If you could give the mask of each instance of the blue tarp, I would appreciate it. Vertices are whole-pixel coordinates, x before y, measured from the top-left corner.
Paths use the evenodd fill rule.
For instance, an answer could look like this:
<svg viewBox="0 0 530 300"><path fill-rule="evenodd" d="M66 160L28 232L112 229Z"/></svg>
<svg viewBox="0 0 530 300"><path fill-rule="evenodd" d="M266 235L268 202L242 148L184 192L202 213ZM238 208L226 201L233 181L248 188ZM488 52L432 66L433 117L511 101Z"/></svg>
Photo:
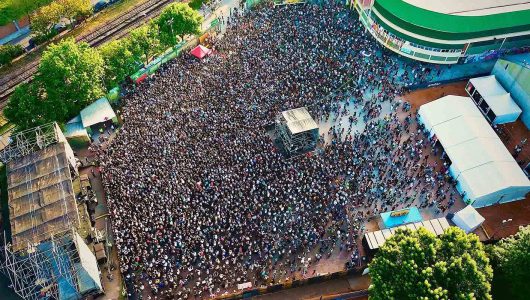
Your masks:
<svg viewBox="0 0 530 300"><path fill-rule="evenodd" d="M383 213L381 215L382 220L386 228L391 228L399 226L406 224L418 222L422 221L423 219L419 211L416 207L411 207L405 209L394 211ZM394 214L398 214L402 213L404 214L397 216L398 215L392 216ZM403 213L408 210L408 213Z"/></svg>
<svg viewBox="0 0 530 300"><path fill-rule="evenodd" d="M38 247L38 251L42 252L42 254L46 256L48 261L50 262L48 272L48 279L56 282L58 286L59 296L59 300L76 300L81 298L74 286L72 285L73 281L71 270L71 263L66 249L58 247L54 251L52 248L53 246L51 241L41 243ZM55 259L51 258L55 251Z"/></svg>

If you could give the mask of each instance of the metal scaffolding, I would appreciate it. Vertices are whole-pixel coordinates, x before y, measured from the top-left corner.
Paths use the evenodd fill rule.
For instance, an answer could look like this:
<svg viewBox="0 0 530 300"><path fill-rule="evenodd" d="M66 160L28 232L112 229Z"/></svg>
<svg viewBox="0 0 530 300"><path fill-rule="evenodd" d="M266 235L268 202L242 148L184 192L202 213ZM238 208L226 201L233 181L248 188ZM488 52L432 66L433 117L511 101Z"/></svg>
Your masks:
<svg viewBox="0 0 530 300"><path fill-rule="evenodd" d="M313 119L305 107L280 112L276 117L275 130L276 139L287 156L292 156L304 153L315 149L318 140L319 130L317 123Z"/></svg>
<svg viewBox="0 0 530 300"><path fill-rule="evenodd" d="M80 261L79 253L77 249L76 241L73 237L74 233L73 230L51 238L48 241L37 244L23 251L13 252L10 244L4 244L1 253L2 257L0 270L10 279L14 291L23 299L80 299L78 276L78 269L75 264Z"/></svg>
<svg viewBox="0 0 530 300"><path fill-rule="evenodd" d="M15 134L10 144L1 152L0 160L7 165L7 190L11 233L9 237L4 233L3 242L0 246L0 271L9 278L16 293L24 299L80 299L89 293L98 293L102 290L96 260L89 248L75 230L79 225L79 216L72 183L72 174L78 173L73 152L56 123L51 123Z"/></svg>
<svg viewBox="0 0 530 300"><path fill-rule="evenodd" d="M12 160L19 158L44 148L60 141L60 134L61 132L57 124L54 122L19 132L9 138L11 142L0 152L0 161L5 164Z"/></svg>

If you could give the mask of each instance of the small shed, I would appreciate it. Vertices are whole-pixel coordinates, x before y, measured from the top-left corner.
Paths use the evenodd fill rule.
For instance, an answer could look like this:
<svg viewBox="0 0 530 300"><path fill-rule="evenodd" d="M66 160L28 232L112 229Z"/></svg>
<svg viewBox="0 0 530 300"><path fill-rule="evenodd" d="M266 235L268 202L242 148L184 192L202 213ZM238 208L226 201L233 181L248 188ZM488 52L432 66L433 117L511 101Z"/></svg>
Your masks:
<svg viewBox="0 0 530 300"><path fill-rule="evenodd" d="M475 78L470 79L466 87L466 90L469 95L489 122L493 124L501 124L513 122L518 119L522 112L521 108L516 103L511 96L496 79L495 74L483 77Z"/></svg>
<svg viewBox="0 0 530 300"><path fill-rule="evenodd" d="M485 221L484 217L480 215L474 207L469 205L463 209L457 212L452 219L453 223L457 226L462 229L467 233L473 232L477 228Z"/></svg>

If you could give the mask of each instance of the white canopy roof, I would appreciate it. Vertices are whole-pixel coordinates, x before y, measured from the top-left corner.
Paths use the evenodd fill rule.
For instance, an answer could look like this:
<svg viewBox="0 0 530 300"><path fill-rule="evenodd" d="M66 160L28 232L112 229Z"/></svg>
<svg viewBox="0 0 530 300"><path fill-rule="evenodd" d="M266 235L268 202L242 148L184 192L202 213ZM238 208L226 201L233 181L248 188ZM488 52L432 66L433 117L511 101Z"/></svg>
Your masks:
<svg viewBox="0 0 530 300"><path fill-rule="evenodd" d="M454 216L452 220L455 224L457 226L462 229L467 233L469 233L473 231L481 225L485 220L470 204L463 209L457 212Z"/></svg>
<svg viewBox="0 0 530 300"><path fill-rule="evenodd" d="M443 147L452 163L451 168L451 173L460 183L469 198L473 200L490 194L499 193L497 198L507 202L511 196L514 200L530 190L530 182L510 153L469 97L447 96L421 106L418 112L421 120L430 134L435 136ZM513 189L517 190L516 194Z"/></svg>
<svg viewBox="0 0 530 300"><path fill-rule="evenodd" d="M495 114L497 116L516 114L518 115L522 113L522 111L512 98L511 96L502 86L496 79L495 75L488 75L490 76L481 77L470 79L471 83L482 97L488 104L491 109Z"/></svg>
<svg viewBox="0 0 530 300"><path fill-rule="evenodd" d="M470 117L482 117L481 111L477 110L476 106L468 97L454 96L447 96L435 101L422 105L419 110L425 126L428 131L431 131L432 127L447 121L464 115ZM457 105L459 109L454 109ZM444 99L444 102L439 100Z"/></svg>
<svg viewBox="0 0 530 300"><path fill-rule="evenodd" d="M313 119L305 107L298 108L282 112L282 117L287 121L287 126L292 134L296 134L301 132L313 130L318 128L317 123Z"/></svg>
<svg viewBox="0 0 530 300"><path fill-rule="evenodd" d="M445 217L433 219L420 222L412 223L388 229L384 229L372 232L366 233L364 236L368 245L370 249L377 249L381 247L385 242L388 239L395 234L396 230L400 228L409 228L412 230L416 230L422 227L426 228L429 231L437 236L443 234L445 230L450 227L450 225Z"/></svg>

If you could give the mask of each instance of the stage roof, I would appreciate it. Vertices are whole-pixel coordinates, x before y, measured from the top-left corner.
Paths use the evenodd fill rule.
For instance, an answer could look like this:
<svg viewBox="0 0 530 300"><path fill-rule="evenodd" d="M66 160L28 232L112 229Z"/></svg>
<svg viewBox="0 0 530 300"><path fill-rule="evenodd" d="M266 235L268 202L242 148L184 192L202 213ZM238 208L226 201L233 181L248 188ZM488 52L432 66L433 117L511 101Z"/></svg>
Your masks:
<svg viewBox="0 0 530 300"><path fill-rule="evenodd" d="M77 209L72 184L69 164L64 143L57 143L48 147L11 161L7 165L8 199L12 237L13 251L23 250L30 243L37 243L47 239L52 235L71 229L78 221Z"/></svg>
<svg viewBox="0 0 530 300"><path fill-rule="evenodd" d="M80 112L80 117L82 124L84 128L116 118L115 112L113 110L110 104L106 98L101 98L96 101L85 108Z"/></svg>
<svg viewBox="0 0 530 300"><path fill-rule="evenodd" d="M300 107L302 108L298 108L282 112L282 116L286 121L287 126L292 134L296 134L302 132L318 129L318 125L313 119L305 107Z"/></svg>

